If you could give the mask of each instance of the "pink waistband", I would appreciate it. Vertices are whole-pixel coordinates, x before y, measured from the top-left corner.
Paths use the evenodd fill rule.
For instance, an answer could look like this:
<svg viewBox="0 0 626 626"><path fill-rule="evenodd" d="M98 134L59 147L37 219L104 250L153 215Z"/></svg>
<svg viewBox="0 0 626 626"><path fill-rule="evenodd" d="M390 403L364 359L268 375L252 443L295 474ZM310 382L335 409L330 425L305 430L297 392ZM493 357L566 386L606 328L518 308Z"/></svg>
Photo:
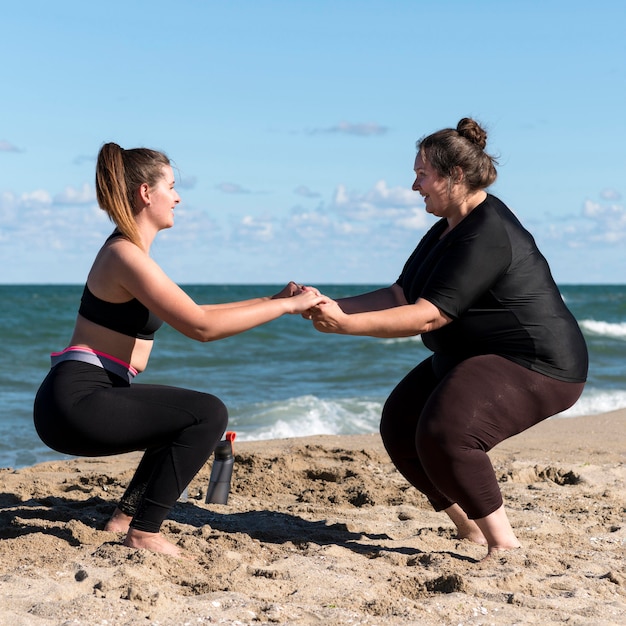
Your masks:
<svg viewBox="0 0 626 626"><path fill-rule="evenodd" d="M121 367L126 374L129 380L135 377L139 372L129 364L111 355L82 346L70 346L59 352L55 352L51 353L51 357L54 363L70 359L79 360L89 362L111 370L115 373L119 373Z"/></svg>

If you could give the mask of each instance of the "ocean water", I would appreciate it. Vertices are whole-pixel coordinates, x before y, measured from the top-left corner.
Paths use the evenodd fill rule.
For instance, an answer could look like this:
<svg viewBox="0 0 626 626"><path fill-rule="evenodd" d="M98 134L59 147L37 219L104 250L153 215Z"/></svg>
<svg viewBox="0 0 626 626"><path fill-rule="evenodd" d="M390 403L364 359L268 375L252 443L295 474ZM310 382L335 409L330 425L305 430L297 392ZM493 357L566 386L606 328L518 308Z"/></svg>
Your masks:
<svg viewBox="0 0 626 626"><path fill-rule="evenodd" d="M157 335L149 366L135 381L175 385L214 393L228 405L230 417L229 429L237 431L238 440L257 440L319 434L352 434L376 432L383 402L395 385L415 365L430 354L419 338L385 339L334 336L318 333L301 316L286 316L241 335L206 344L195 342L164 326ZM32 425L32 403L38 387L49 368L49 354L68 345L82 289L80 285L0 285L0 467L21 467L64 457L41 444ZM590 375L585 391L576 405L556 418L600 413L626 407L626 286L562 285L562 295L582 328L590 351ZM253 285L195 285L182 287L198 302L227 302L275 293L281 287ZM319 285L332 298L375 290L376 285Z"/></svg>

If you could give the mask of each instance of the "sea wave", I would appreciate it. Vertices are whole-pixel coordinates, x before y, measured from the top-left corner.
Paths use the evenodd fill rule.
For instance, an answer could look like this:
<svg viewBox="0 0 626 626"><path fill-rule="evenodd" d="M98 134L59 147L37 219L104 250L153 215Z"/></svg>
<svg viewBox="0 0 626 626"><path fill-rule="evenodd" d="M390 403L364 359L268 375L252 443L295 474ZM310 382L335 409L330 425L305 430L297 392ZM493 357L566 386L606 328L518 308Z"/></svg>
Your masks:
<svg viewBox="0 0 626 626"><path fill-rule="evenodd" d="M321 434L357 434L377 432L383 403L374 399L353 398L322 399L312 395L306 395L279 402L270 402L256 403L241 410L233 409L228 428L236 431L240 440L264 440L307 436Z"/></svg>
<svg viewBox="0 0 626 626"><path fill-rule="evenodd" d="M585 319L578 322L583 331L590 335L612 338L613 339L626 339L626 322L621 322L615 323L591 319ZM381 339L377 340L383 344L392 344L412 342L422 343L421 336L417 335L415 336Z"/></svg>
<svg viewBox="0 0 626 626"><path fill-rule="evenodd" d="M414 336L391 338L387 338L379 339L379 342L383 344L393 344L411 342L416 342L421 344L422 340L421 335L412 335Z"/></svg>
<svg viewBox="0 0 626 626"><path fill-rule="evenodd" d="M616 323L612 323L603 321L599 321L591 319L587 319L579 322L579 324L584 331L592 335L621 339L626 339L626 322Z"/></svg>
<svg viewBox="0 0 626 626"><path fill-rule="evenodd" d="M250 405L241 410L234 410L229 423L229 428L236 431L240 440L245 441L278 439L325 434L334 435L376 433L378 428L384 400L357 398L322 399L312 395L306 395L279 402L267 402ZM598 414L626 408L626 390L602 391L591 389L586 389L579 401L571 408L561 413L557 417L572 417Z"/></svg>
<svg viewBox="0 0 626 626"><path fill-rule="evenodd" d="M581 397L576 404L566 411L559 414L558 417L572 417L588 415L594 415L626 408L626 391L619 390L603 391L592 389L585 389Z"/></svg>
<svg viewBox="0 0 626 626"><path fill-rule="evenodd" d="M384 399L370 398L347 398L325 399L309 394L281 401L256 403L238 407L231 407L229 430L235 430L239 441L253 441L322 435L370 434L377 433ZM11 424L10 428L0 429L0 467L21 467L45 461L68 458L45 447L32 433L32 424L30 420ZM626 391L616 390L611 391L586 388L581 398L572 408L554 417L561 418L600 414L626 408Z"/></svg>

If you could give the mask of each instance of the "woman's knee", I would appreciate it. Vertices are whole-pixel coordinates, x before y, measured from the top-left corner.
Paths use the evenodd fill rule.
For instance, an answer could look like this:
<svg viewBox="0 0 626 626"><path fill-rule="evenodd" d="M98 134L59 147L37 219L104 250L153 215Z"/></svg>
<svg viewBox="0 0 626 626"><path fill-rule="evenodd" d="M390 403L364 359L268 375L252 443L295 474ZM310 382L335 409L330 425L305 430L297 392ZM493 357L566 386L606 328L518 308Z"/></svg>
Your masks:
<svg viewBox="0 0 626 626"><path fill-rule="evenodd" d="M203 406L202 413L199 422L206 425L206 429L210 437L215 437L214 433L218 433L218 438L226 431L228 420L228 411L226 406L218 397L207 394L206 401Z"/></svg>
<svg viewBox="0 0 626 626"><path fill-rule="evenodd" d="M393 457L395 452L411 444L416 427L412 424L409 430L407 427L409 420L406 411L400 411L390 396L383 408L379 428L380 435L384 445L389 454Z"/></svg>
<svg viewBox="0 0 626 626"><path fill-rule="evenodd" d="M182 446L195 449L212 451L215 446L226 430L228 419L228 412L226 407L220 399L210 394L197 392L187 398L184 410L188 417L192 416L192 422L187 424L177 435L177 442Z"/></svg>
<svg viewBox="0 0 626 626"><path fill-rule="evenodd" d="M394 420L392 412L388 408L389 399L383 407L381 418L379 426L379 431L383 442L385 442L393 437L394 431Z"/></svg>
<svg viewBox="0 0 626 626"><path fill-rule="evenodd" d="M427 359L412 370L394 389L384 404L379 428L381 436L386 445L399 445L413 447L414 437L423 407L430 394L437 384L432 372L431 359Z"/></svg>
<svg viewBox="0 0 626 626"><path fill-rule="evenodd" d="M459 426L457 420L449 419L451 415L444 415L425 410L418 426L415 437L415 446L419 457L425 468L430 472L438 472L441 468L449 465L466 451L477 447L469 431Z"/></svg>
<svg viewBox="0 0 626 626"><path fill-rule="evenodd" d="M211 396L212 400L212 404L211 413L215 421L222 423L225 429L227 424L228 418L228 410L226 406L220 399L215 396Z"/></svg>

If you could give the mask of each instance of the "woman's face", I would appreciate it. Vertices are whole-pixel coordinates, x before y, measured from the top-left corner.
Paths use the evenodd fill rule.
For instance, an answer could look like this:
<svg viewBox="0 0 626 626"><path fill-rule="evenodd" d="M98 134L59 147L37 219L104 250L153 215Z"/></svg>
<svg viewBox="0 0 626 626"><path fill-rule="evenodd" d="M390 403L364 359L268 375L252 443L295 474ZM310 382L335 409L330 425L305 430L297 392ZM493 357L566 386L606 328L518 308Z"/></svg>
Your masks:
<svg viewBox="0 0 626 626"><path fill-rule="evenodd" d="M155 185L151 187L149 191L150 201L150 209L154 219L158 224L160 228L168 228L172 226L174 222L174 208L180 201L180 197L174 187L175 183L175 178L171 166L165 166L162 168L163 174Z"/></svg>
<svg viewBox="0 0 626 626"><path fill-rule="evenodd" d="M452 203L450 179L440 176L430 165L427 161L423 160L422 156L419 152L415 160L414 170L416 177L412 187L413 190L419 192L424 201L427 212L439 217L449 217L454 210L454 207Z"/></svg>

